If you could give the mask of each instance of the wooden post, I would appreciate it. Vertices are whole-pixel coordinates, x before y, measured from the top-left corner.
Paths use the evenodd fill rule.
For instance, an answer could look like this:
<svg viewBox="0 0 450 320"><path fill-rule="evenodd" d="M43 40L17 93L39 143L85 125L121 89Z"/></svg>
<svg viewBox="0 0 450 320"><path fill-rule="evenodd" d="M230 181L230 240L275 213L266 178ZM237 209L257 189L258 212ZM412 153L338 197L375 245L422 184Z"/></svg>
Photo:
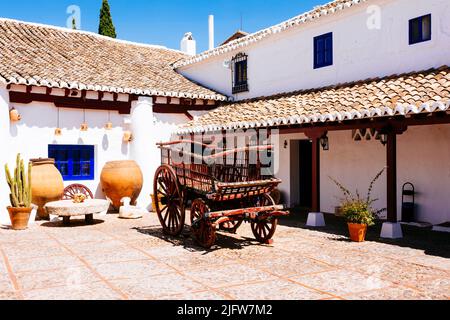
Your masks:
<svg viewBox="0 0 450 320"><path fill-rule="evenodd" d="M397 133L393 130L389 130L387 133L387 216L388 222L396 223L398 222L397 209Z"/></svg>
<svg viewBox="0 0 450 320"><path fill-rule="evenodd" d="M312 212L320 212L320 138L312 138Z"/></svg>
<svg viewBox="0 0 450 320"><path fill-rule="evenodd" d="M305 135L312 140L312 212L316 212L316 213L320 212L320 147L321 149L320 139L327 134L327 131L320 129L313 129L304 133Z"/></svg>

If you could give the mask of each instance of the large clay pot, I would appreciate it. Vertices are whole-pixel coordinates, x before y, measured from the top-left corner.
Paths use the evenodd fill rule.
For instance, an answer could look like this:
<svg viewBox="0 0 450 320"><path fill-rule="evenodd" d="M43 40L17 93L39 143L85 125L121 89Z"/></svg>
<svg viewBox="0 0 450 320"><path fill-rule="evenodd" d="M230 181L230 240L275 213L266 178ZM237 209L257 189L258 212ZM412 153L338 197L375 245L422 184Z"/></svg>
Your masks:
<svg viewBox="0 0 450 320"><path fill-rule="evenodd" d="M49 216L44 208L45 204L49 202L61 200L64 192L64 184L62 176L58 169L56 168L54 159L32 159L31 161L33 166L31 171L32 187L32 202L39 207L37 215L39 219L49 219Z"/></svg>
<svg viewBox="0 0 450 320"><path fill-rule="evenodd" d="M28 228L28 225L32 208L20 208L8 207L7 209L10 217L12 229L15 230L24 230Z"/></svg>
<svg viewBox="0 0 450 320"><path fill-rule="evenodd" d="M113 161L105 164L101 174L101 183L103 192L106 196L106 197L112 201L112 205L117 212L120 208L122 199L126 197L131 198L131 205L135 205L143 186L143 175L141 169L135 161Z"/></svg>

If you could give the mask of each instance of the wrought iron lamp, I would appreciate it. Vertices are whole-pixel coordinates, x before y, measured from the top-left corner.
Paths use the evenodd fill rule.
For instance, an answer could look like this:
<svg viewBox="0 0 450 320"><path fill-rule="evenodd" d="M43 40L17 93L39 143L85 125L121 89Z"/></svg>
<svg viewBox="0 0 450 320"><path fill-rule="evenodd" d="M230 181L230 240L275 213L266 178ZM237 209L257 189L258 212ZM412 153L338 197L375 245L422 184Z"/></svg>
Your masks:
<svg viewBox="0 0 450 320"><path fill-rule="evenodd" d="M329 139L327 135L325 135L320 139L320 143L324 151L329 151Z"/></svg>
<svg viewBox="0 0 450 320"><path fill-rule="evenodd" d="M385 133L380 133L380 140L383 146L386 146L388 142L388 135Z"/></svg>

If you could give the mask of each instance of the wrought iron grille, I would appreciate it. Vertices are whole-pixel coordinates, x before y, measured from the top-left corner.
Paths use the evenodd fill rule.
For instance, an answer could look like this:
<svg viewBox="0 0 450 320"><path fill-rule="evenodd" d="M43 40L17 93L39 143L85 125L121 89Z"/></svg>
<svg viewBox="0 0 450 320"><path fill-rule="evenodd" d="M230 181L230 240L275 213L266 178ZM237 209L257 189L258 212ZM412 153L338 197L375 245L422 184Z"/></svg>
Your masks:
<svg viewBox="0 0 450 320"><path fill-rule="evenodd" d="M232 60L232 71L233 75L232 79L233 79L232 93L234 94L249 91L248 80L248 75L247 70L248 66L247 62L249 57L243 53L238 53Z"/></svg>

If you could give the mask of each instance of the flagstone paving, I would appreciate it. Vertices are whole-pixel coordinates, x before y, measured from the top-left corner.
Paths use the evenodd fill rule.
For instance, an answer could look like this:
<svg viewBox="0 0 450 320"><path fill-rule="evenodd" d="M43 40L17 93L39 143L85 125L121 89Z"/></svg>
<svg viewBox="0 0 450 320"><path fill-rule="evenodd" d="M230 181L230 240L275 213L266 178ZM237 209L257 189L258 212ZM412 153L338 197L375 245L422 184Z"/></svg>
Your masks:
<svg viewBox="0 0 450 320"><path fill-rule="evenodd" d="M208 251L199 248L189 236L188 227L183 235L178 238L164 236L156 216L151 214L140 220L119 220L115 214L99 218L94 225L88 226L76 219L71 227L65 227L60 223L41 222L22 232L17 232L4 228L0 229L0 299L100 299L104 300L113 299L237 300L242 299L254 300L277 299L303 300L318 299L450 299L450 261L448 247L436 246L420 246L421 242L414 238L399 241L381 242L372 233L366 243L353 243L348 241L344 233L337 232L333 227L317 230L307 229L302 221L281 224L278 228L273 245L260 245L254 241L249 225L245 225L234 235L219 233L217 240L217 245ZM415 245L407 246L408 240Z"/></svg>

